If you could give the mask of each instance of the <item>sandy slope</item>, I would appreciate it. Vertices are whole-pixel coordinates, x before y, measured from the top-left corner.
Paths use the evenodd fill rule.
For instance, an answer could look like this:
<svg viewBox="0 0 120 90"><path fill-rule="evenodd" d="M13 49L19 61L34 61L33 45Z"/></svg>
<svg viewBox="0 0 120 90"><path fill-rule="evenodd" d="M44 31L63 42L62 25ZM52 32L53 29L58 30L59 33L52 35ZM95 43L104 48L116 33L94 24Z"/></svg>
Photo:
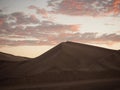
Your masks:
<svg viewBox="0 0 120 90"><path fill-rule="evenodd" d="M120 88L120 55L119 51L102 48L83 44L70 42L63 42L42 55L31 60L27 61L23 61L10 66L9 64L2 66L0 66L0 90L81 90L119 90Z"/></svg>

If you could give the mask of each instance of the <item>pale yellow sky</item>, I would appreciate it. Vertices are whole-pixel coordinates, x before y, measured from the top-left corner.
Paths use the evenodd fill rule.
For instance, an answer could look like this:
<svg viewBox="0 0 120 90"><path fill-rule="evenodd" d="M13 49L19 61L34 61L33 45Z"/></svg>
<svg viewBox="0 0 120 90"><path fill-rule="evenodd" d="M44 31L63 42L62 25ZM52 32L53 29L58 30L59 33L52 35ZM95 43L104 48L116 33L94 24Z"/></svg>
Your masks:
<svg viewBox="0 0 120 90"><path fill-rule="evenodd" d="M31 57L32 58L36 57L44 53L53 47L54 46L17 46L13 47L11 46L8 46L0 48L0 51L3 52L8 53L19 56Z"/></svg>

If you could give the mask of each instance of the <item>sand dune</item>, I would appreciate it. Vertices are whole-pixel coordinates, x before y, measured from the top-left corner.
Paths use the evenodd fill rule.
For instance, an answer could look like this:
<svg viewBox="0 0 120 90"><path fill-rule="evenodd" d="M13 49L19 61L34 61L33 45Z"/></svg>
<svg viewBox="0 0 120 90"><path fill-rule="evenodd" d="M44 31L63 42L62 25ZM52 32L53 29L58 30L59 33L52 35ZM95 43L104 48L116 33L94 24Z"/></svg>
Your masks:
<svg viewBox="0 0 120 90"><path fill-rule="evenodd" d="M0 61L24 61L30 59L30 58L18 56L13 55L1 52L0 53Z"/></svg>
<svg viewBox="0 0 120 90"><path fill-rule="evenodd" d="M1 64L0 69L0 90L120 90L120 55L119 51L115 50L107 49L99 47L83 44L71 42L63 42L48 51L42 55L30 60L14 63L14 65L11 61L12 64L4 64L6 65Z"/></svg>

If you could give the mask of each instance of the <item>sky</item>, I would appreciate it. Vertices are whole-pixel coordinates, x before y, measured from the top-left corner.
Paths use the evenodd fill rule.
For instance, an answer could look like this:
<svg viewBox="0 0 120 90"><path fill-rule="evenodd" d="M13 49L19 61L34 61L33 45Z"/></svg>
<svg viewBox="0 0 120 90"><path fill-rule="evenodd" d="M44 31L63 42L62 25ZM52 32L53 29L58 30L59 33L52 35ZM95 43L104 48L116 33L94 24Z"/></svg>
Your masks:
<svg viewBox="0 0 120 90"><path fill-rule="evenodd" d="M38 56L62 42L69 41L88 44L102 47L112 49L119 50L120 48L120 0L0 0L0 51L3 52L21 56L31 57L35 57Z"/></svg>

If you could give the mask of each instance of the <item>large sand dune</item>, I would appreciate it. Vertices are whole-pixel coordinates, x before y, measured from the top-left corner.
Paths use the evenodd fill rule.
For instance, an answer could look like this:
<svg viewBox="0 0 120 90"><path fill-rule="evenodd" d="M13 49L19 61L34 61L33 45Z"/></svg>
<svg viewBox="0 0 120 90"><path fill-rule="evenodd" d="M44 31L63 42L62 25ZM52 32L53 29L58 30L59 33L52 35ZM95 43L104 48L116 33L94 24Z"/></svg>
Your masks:
<svg viewBox="0 0 120 90"><path fill-rule="evenodd" d="M13 60L12 62L7 61L5 62L0 62L0 90L120 90L120 52L116 50L107 49L94 46L77 43L71 42L63 42L58 45L45 53L42 55L33 59L27 60L23 60L19 62L13 62L17 60ZM12 58L15 59L17 58Z"/></svg>

